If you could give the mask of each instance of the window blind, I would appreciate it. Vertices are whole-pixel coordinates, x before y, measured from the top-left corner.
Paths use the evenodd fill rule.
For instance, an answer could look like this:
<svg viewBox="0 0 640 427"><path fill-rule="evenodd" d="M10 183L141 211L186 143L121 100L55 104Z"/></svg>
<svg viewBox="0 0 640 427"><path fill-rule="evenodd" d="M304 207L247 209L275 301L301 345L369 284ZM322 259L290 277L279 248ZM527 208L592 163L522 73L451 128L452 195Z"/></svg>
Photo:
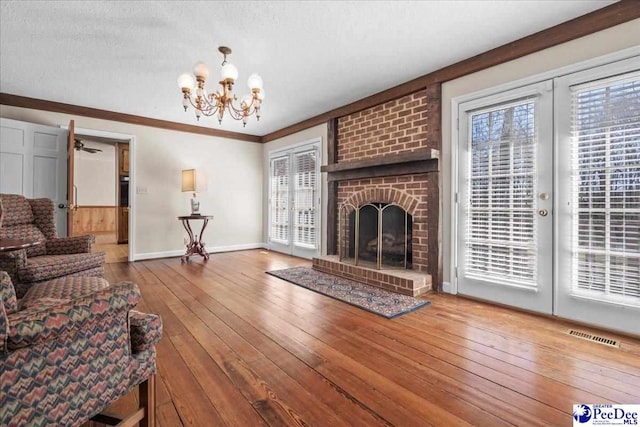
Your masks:
<svg viewBox="0 0 640 427"><path fill-rule="evenodd" d="M464 268L467 276L497 281L509 285L536 287L537 254L536 231L536 150L535 99L525 99L471 114L469 143L470 159L468 176L467 227Z"/></svg>
<svg viewBox="0 0 640 427"><path fill-rule="evenodd" d="M622 302L640 306L640 72L635 72L571 87L572 108L571 119L573 182L573 270L572 293L577 294L586 294L602 300Z"/></svg>
<svg viewBox="0 0 640 427"><path fill-rule="evenodd" d="M289 156L282 157L271 159L270 176L270 184L271 192L270 197L271 201L270 206L270 216L271 220L270 229L270 240L287 245L289 241Z"/></svg>
<svg viewBox="0 0 640 427"><path fill-rule="evenodd" d="M315 202L318 198L317 189L317 160L316 149L313 150L294 154L294 198L295 202L294 219L294 244L308 248L315 249L317 242L316 219L317 215L315 207Z"/></svg>

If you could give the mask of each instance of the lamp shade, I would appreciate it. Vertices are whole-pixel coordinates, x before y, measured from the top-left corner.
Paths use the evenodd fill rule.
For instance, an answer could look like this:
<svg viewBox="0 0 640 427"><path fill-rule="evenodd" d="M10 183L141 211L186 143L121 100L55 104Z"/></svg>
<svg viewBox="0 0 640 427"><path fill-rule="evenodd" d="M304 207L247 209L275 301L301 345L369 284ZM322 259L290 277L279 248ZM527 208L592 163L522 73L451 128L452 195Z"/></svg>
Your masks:
<svg viewBox="0 0 640 427"><path fill-rule="evenodd" d="M194 169L182 170L182 192L196 192L196 170Z"/></svg>

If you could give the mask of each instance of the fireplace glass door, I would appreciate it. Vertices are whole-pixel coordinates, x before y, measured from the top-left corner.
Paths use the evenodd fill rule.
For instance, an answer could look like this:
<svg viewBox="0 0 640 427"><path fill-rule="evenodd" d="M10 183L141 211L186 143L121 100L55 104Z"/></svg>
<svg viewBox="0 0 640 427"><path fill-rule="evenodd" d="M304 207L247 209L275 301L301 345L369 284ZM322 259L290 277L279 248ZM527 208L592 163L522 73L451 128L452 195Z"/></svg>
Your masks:
<svg viewBox="0 0 640 427"><path fill-rule="evenodd" d="M341 260L361 266L379 269L412 269L412 216L398 205L375 202L371 202L355 208L349 205L343 205L340 210L340 235Z"/></svg>

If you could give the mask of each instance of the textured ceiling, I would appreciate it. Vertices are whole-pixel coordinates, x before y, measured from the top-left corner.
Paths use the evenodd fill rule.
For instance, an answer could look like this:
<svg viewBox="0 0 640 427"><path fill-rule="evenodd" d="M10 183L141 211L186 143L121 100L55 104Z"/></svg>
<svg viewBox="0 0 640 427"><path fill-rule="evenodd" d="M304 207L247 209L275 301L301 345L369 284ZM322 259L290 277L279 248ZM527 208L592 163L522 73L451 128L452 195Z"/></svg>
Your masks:
<svg viewBox="0 0 640 427"><path fill-rule="evenodd" d="M605 6L612 1L428 1L261 2L95 1L2 1L0 5L0 92L227 130L263 135L388 88L482 52ZM266 96L261 122L251 120L246 128L227 117L220 126L214 118L203 118L197 123L192 110L184 114L176 78L200 60L209 64L212 72L206 89L213 91L222 58L216 50L219 45L228 45L234 50L229 59L241 71L236 90L239 96L248 93L246 78L255 71L263 77Z"/></svg>

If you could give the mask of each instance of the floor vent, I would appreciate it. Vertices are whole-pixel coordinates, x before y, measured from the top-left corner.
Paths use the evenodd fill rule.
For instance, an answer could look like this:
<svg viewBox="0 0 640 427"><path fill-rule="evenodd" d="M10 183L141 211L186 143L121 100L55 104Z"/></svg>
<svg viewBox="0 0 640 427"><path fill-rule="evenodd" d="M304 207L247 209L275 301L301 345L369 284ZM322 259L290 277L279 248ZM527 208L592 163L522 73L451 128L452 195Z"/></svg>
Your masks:
<svg viewBox="0 0 640 427"><path fill-rule="evenodd" d="M567 334L575 337L594 342L612 347L618 348L620 344L616 340L609 338L601 336L596 335L578 330L571 329L567 331Z"/></svg>

